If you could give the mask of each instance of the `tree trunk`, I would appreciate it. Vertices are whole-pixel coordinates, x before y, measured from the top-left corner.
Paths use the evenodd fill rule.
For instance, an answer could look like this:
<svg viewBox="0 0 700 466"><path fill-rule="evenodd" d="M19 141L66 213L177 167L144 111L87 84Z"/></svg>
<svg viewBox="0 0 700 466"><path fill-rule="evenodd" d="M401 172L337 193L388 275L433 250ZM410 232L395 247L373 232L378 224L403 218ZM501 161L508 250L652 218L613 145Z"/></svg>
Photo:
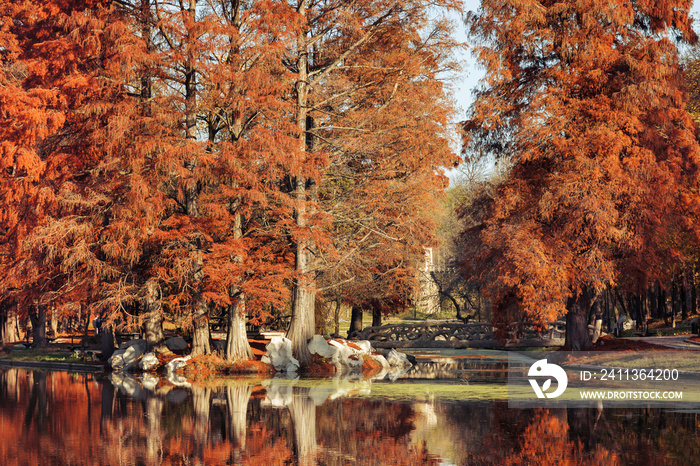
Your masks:
<svg viewBox="0 0 700 466"><path fill-rule="evenodd" d="M31 305L29 314L32 326L33 338L33 346L36 348L42 348L47 346L46 329L46 305Z"/></svg>
<svg viewBox="0 0 700 466"><path fill-rule="evenodd" d="M115 344L114 327L111 325L103 324L99 335L102 354L102 359L105 360L109 358L114 353L115 349Z"/></svg>
<svg viewBox="0 0 700 466"><path fill-rule="evenodd" d="M84 331L83 335L82 344L83 347L87 347L89 343L88 339L89 337L89 328L91 317L91 313L88 308L85 310L84 319L85 317L84 326ZM78 306L82 309L82 304Z"/></svg>
<svg viewBox="0 0 700 466"><path fill-rule="evenodd" d="M240 295L237 300L233 305L229 306L226 354L226 360L230 361L245 360L253 359L253 353L247 338L245 306L244 296Z"/></svg>
<svg viewBox="0 0 700 466"><path fill-rule="evenodd" d="M149 281L146 287L146 314L143 329L149 349L153 349L158 350L165 349L163 329L163 317L158 290L156 285L153 281Z"/></svg>
<svg viewBox="0 0 700 466"><path fill-rule="evenodd" d="M350 326L348 332L348 337L350 337L354 332L358 332L362 331L363 323L363 312L361 307L357 306L352 306L351 311L351 317Z"/></svg>
<svg viewBox="0 0 700 466"><path fill-rule="evenodd" d="M55 306L54 305L51 309L50 318L50 326L51 334L55 339L58 333L58 314L57 310Z"/></svg>
<svg viewBox="0 0 700 466"><path fill-rule="evenodd" d="M382 317L380 309L374 308L372 312L373 312L372 326L374 327L381 326L382 324Z"/></svg>
<svg viewBox="0 0 700 466"><path fill-rule="evenodd" d="M312 338L315 330L315 292L313 288L314 283L310 269L310 243L308 239L298 238L296 248L296 262L295 266L298 276L294 283L294 289L292 319L287 337L292 341L292 352L301 364L308 364L311 360L311 356L308 350L308 340ZM297 37L297 47L298 53L297 64L298 76L296 84L296 121L300 139L298 149L303 155L307 150L308 63L308 46L306 34L306 30L302 30ZM296 225L299 230L305 230L307 219L306 177L298 173L295 178L296 200ZM307 0L301 0L297 8L299 17L305 17Z"/></svg>
<svg viewBox="0 0 700 466"><path fill-rule="evenodd" d="M695 278L695 272L696 270L694 266L691 270L691 277L690 281L691 293L691 314L697 314L697 286Z"/></svg>
<svg viewBox="0 0 700 466"><path fill-rule="evenodd" d="M230 290L230 295L234 299L234 303L228 308L228 323L226 352L225 356L228 361L245 360L253 359L253 353L247 338L246 323L247 318L245 304L245 295L239 290L232 286ZM242 237L242 218L240 213L236 212L234 216L233 238L239 241ZM240 254L233 259L239 264L242 260Z"/></svg>
<svg viewBox="0 0 700 466"><path fill-rule="evenodd" d="M681 277L680 290L681 310L682 316L682 320L685 321L688 319L688 313L687 292L686 279L685 274Z"/></svg>
<svg viewBox="0 0 700 466"><path fill-rule="evenodd" d="M206 306L202 299L198 297L197 307L195 311L193 325L193 339L191 347L191 355L193 356L211 354L210 336L209 327L208 314Z"/></svg>
<svg viewBox="0 0 700 466"><path fill-rule="evenodd" d="M678 290L677 279L676 281L675 276L672 282L671 293L671 328L675 328L676 324L676 320L675 320L679 305Z"/></svg>
<svg viewBox="0 0 700 466"><path fill-rule="evenodd" d="M666 305L666 292L664 288L662 288L660 282L657 282L659 291L658 296L658 310L661 316L663 317L665 325L668 325L668 315Z"/></svg>
<svg viewBox="0 0 700 466"><path fill-rule="evenodd" d="M654 319L658 318L658 296L657 289L655 283L649 287L648 294L649 292L650 312L651 318Z"/></svg>
<svg viewBox="0 0 700 466"><path fill-rule="evenodd" d="M198 199L199 189L196 177L194 173L198 164L197 150L195 146L197 142L197 76L196 61L193 50L198 39L196 29L195 31L197 0L190 0L186 14L190 25L187 30L187 55L184 66L185 110L185 122L186 138L194 153L191 159L185 163L185 168L193 174L186 180L185 191L186 214L193 219L199 216ZM198 244L194 240L191 245L193 249L195 268L193 272L193 339L191 352L193 356L211 353L210 337L208 315L208 308L202 293L203 267L203 254Z"/></svg>
<svg viewBox="0 0 700 466"><path fill-rule="evenodd" d="M566 330L565 345L573 351L582 351L590 349L591 345L591 340L589 335L587 319L592 305L596 300L591 291L585 288L576 299L569 299L566 323Z"/></svg>
<svg viewBox="0 0 700 466"><path fill-rule="evenodd" d="M339 323L340 317L341 303L339 299L335 300L334 321L334 335L339 335Z"/></svg>
<svg viewBox="0 0 700 466"><path fill-rule="evenodd" d="M591 338L591 343L594 344L597 342L600 337L602 329L603 318L602 317L601 306L599 302L595 302L591 308L594 325L594 329L593 334Z"/></svg>

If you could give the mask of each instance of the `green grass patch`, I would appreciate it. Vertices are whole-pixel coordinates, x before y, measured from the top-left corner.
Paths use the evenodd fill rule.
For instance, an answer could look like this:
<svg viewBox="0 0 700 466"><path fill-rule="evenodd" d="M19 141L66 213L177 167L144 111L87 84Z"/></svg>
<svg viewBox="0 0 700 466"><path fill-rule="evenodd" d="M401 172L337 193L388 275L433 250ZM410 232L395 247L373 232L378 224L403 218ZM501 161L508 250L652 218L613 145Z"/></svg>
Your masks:
<svg viewBox="0 0 700 466"><path fill-rule="evenodd" d="M622 351L600 352L584 352L568 358L567 362L571 364L583 364L619 368L649 368L676 369L680 371L693 372L700 372L700 352L694 351L670 351Z"/></svg>
<svg viewBox="0 0 700 466"><path fill-rule="evenodd" d="M650 329L647 334L643 334L641 331L634 329L627 330L622 332L621 336L624 337L655 336L670 336L692 334L692 329L688 326L680 326L673 328L662 328Z"/></svg>
<svg viewBox="0 0 700 466"><path fill-rule="evenodd" d="M683 335L692 333L691 327L681 326L674 328L663 328L655 330L657 336L664 336ZM654 331L653 329L650 333Z"/></svg>
<svg viewBox="0 0 700 466"><path fill-rule="evenodd" d="M81 357L75 353L57 350L48 348L50 349L37 349L15 350L10 354L1 358L16 361L39 362L60 362L64 363L89 362L91 361L83 361Z"/></svg>

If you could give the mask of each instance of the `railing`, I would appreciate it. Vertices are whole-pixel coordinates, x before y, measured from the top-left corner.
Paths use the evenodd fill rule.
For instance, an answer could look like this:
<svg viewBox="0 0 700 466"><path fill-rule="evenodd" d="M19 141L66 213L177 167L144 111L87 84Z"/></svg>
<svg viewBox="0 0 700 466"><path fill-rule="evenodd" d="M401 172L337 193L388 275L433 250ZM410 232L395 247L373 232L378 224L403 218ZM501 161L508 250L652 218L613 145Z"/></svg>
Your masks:
<svg viewBox="0 0 700 466"><path fill-rule="evenodd" d="M368 327L359 332L355 332L349 337L372 341L373 345L379 347L451 347L455 348L466 347L496 347L502 345L495 336L493 327L488 323L433 322L411 324L391 324L375 327ZM557 321L550 325L547 331L539 333L531 323L515 323L510 325L507 332L508 336L507 346L543 346L563 344L565 322Z"/></svg>
<svg viewBox="0 0 700 466"><path fill-rule="evenodd" d="M476 323L468 324L454 322L437 322L435 323L403 324L392 324L376 327L368 327L357 333L355 338L373 341L464 341L491 340L495 339L491 324Z"/></svg>

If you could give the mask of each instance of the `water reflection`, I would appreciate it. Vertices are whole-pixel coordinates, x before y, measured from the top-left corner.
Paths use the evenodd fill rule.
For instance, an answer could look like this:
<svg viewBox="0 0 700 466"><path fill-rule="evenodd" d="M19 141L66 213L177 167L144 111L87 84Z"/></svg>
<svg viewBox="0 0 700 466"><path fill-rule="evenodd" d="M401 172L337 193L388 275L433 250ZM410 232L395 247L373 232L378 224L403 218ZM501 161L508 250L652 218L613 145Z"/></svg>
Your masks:
<svg viewBox="0 0 700 466"><path fill-rule="evenodd" d="M471 465L540 464L697 464L698 413L647 408L603 409L599 407L551 410L509 410L506 402L484 397L476 401L471 397L452 396L453 391L477 390L462 380L434 383L434 390L427 392L425 383L406 381L394 384L364 381L262 380L231 379L181 388L161 379L112 376L112 382L100 375L0 369L0 464L327 464L467 464ZM385 395L393 390L397 396Z"/></svg>

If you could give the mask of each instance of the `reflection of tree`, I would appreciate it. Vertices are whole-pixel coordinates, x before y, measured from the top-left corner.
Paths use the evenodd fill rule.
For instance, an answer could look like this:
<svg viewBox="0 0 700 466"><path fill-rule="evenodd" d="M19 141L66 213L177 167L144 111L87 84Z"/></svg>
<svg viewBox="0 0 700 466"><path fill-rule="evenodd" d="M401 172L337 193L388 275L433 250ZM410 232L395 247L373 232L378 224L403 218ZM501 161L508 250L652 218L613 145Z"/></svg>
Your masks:
<svg viewBox="0 0 700 466"><path fill-rule="evenodd" d="M160 456L162 448L162 435L161 418L163 410L164 400L156 396L149 396L145 402L146 417L148 425L148 433L146 439L146 447L148 462L155 462Z"/></svg>
<svg viewBox="0 0 700 466"><path fill-rule="evenodd" d="M240 461L240 452L244 450L246 446L247 420L247 408L253 389L253 385L230 385L225 388L228 412L229 428L229 440L234 447L231 460L235 463Z"/></svg>
<svg viewBox="0 0 700 466"><path fill-rule="evenodd" d="M299 464L314 464L313 459L317 448L316 427L316 407L313 401L309 396L310 388L299 388L295 387L293 396L288 408L291 415L294 433L294 452Z"/></svg>
<svg viewBox="0 0 700 466"><path fill-rule="evenodd" d="M46 427L47 414L47 374L44 372L31 372L33 382L31 385L31 393L29 403L26 410L24 422L24 426L25 432L30 429L33 419L39 432L44 432Z"/></svg>
<svg viewBox="0 0 700 466"><path fill-rule="evenodd" d="M102 383L101 410L101 433L103 427L112 419L114 402L115 395L116 389L111 383Z"/></svg>
<svg viewBox="0 0 700 466"><path fill-rule="evenodd" d="M320 446L319 462L325 464L361 464L365 465L398 464L410 465L435 463L429 457L427 450L422 446L417 447L412 444L410 435L413 431L415 414L411 404L348 398L323 403L318 409L318 439Z"/></svg>
<svg viewBox="0 0 700 466"><path fill-rule="evenodd" d="M163 397L168 387L159 388L159 396L138 401L117 393L111 384L98 384L90 374L36 373L14 369L0 372L0 464L181 464L185 463L271 465L295 463L295 452L300 463L381 465L386 464L430 464L438 434L454 442L454 450L465 455L448 458L453 464L542 464L545 460L555 464L576 463L580 466L601 464L660 464L687 461L691 463L700 456L700 414L672 412L659 409L622 409L516 410L503 403L458 404L432 403L439 420L422 438L414 436L422 424L414 404L353 398L335 399L314 407L306 389L296 388L292 403L286 410L262 405L260 391L244 385L215 390L196 386L189 401L171 405ZM27 418L30 426L21 429Z"/></svg>
<svg viewBox="0 0 700 466"><path fill-rule="evenodd" d="M211 400L211 388L198 386L193 385L191 388L194 414L194 437L197 456L201 458L203 450L207 443L209 424Z"/></svg>

